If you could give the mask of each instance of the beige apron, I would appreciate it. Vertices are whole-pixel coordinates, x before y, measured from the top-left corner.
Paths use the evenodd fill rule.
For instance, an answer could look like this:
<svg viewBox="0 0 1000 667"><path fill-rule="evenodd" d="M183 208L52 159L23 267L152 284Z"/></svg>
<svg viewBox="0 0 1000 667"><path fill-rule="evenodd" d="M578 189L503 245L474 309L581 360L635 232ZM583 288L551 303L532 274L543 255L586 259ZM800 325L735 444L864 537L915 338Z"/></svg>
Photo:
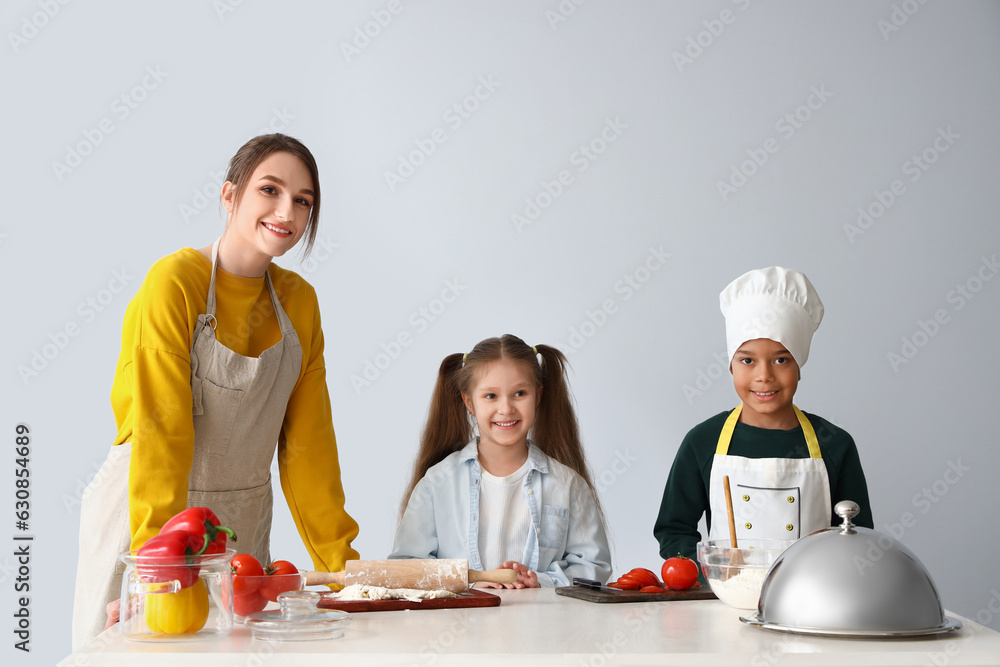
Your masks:
<svg viewBox="0 0 1000 667"><path fill-rule="evenodd" d="M729 444L743 406L742 402L728 417L719 438L711 472L709 493L712 518L709 539L729 539L723 477L729 475L737 539L764 539L795 540L817 530L829 528L831 519L831 495L828 475L815 432L807 417L797 407L793 407L803 432L810 454L809 458L765 458L757 459L728 455Z"/></svg>
<svg viewBox="0 0 1000 667"><path fill-rule="evenodd" d="M212 248L212 270L205 313L198 316L191 353L191 385L193 402L194 456L189 481L188 507L203 506L213 509L222 524L235 529L238 539L234 546L241 552L251 553L264 563L268 560L272 502L270 469L288 401L301 372L302 353L298 337L276 294L269 274L264 275L283 338L256 358L240 356L222 345L215 336L215 285L219 240ZM131 442L112 447L104 464L84 493L81 511L80 547L73 618L73 651L104 630L107 603L119 598L124 565L117 555L130 547L128 482Z"/></svg>

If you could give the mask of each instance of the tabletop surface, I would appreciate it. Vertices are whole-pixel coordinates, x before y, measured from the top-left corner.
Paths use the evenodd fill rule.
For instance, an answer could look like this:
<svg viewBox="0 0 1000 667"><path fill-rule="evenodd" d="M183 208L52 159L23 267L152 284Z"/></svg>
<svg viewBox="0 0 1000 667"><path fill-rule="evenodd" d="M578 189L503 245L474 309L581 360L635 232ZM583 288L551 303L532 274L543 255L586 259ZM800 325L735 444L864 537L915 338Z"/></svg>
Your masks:
<svg viewBox="0 0 1000 667"><path fill-rule="evenodd" d="M718 600L597 604L556 595L553 588L495 591L502 599L501 606L489 608L389 611L354 614L343 637L324 641L276 642L257 640L239 623L229 637L189 642L150 643L126 641L115 626L90 642L83 649L59 663L61 667L76 665L182 665L186 667L238 665L330 665L334 657L339 665L489 665L534 664L602 667L608 665L746 665L770 667L780 665L828 665L947 666L1000 665L1000 634L959 616L965 628L956 633L905 640L866 640L803 636L764 630L741 623L739 616L751 613L731 609Z"/></svg>

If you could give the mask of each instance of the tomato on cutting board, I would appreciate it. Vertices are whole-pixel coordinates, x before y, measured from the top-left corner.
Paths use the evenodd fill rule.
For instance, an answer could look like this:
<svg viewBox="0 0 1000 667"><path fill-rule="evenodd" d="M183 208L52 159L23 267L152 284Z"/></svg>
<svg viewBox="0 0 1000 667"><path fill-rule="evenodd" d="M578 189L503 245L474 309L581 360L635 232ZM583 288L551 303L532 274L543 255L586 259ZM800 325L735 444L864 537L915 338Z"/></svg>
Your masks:
<svg viewBox="0 0 1000 667"><path fill-rule="evenodd" d="M661 569L661 573L664 585L671 590L687 590L695 586L698 581L699 571L697 564L691 559L679 555L666 560Z"/></svg>
<svg viewBox="0 0 1000 667"><path fill-rule="evenodd" d="M617 581L608 584L609 586L623 590L640 590L644 588L653 587L659 588L660 582L652 571L644 568L634 568L620 577Z"/></svg>

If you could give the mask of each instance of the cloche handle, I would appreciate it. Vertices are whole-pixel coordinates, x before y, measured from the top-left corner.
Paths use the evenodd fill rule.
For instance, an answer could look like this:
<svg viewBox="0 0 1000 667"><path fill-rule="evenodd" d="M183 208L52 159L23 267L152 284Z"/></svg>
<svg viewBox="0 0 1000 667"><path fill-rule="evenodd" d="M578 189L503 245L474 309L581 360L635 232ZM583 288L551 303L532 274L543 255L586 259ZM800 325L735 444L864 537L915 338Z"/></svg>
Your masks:
<svg viewBox="0 0 1000 667"><path fill-rule="evenodd" d="M860 506L855 502L849 500L845 500L837 503L834 509L835 513L843 519L841 527L841 534L853 534L855 525L850 520L860 512Z"/></svg>

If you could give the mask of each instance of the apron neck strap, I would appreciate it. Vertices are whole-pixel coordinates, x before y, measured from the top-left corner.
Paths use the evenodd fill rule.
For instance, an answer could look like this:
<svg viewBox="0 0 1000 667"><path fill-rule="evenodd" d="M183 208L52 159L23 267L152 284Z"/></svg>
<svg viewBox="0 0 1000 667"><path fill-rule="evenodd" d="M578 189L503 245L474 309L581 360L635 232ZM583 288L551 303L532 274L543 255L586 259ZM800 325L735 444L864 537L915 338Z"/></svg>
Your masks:
<svg viewBox="0 0 1000 667"><path fill-rule="evenodd" d="M215 287L218 262L218 255L221 240L221 236L212 246L211 254L212 268L210 282L207 295L206 314L214 322L216 310L216 292ZM268 270L265 270L265 280L279 324L280 331L284 334L294 331L294 327L280 303Z"/></svg>
<svg viewBox="0 0 1000 667"><path fill-rule="evenodd" d="M216 297L215 288L219 249L221 237L214 242L211 251L211 258L212 266L210 282L208 290L206 308L206 314L214 319L216 310Z"/></svg>
<svg viewBox="0 0 1000 667"><path fill-rule="evenodd" d="M743 408L742 402L729 415L724 424L718 440L716 452L717 455L727 455L731 439ZM808 419L800 409L793 405L794 412L802 429L811 458L822 458L820 449L815 431Z"/></svg>

